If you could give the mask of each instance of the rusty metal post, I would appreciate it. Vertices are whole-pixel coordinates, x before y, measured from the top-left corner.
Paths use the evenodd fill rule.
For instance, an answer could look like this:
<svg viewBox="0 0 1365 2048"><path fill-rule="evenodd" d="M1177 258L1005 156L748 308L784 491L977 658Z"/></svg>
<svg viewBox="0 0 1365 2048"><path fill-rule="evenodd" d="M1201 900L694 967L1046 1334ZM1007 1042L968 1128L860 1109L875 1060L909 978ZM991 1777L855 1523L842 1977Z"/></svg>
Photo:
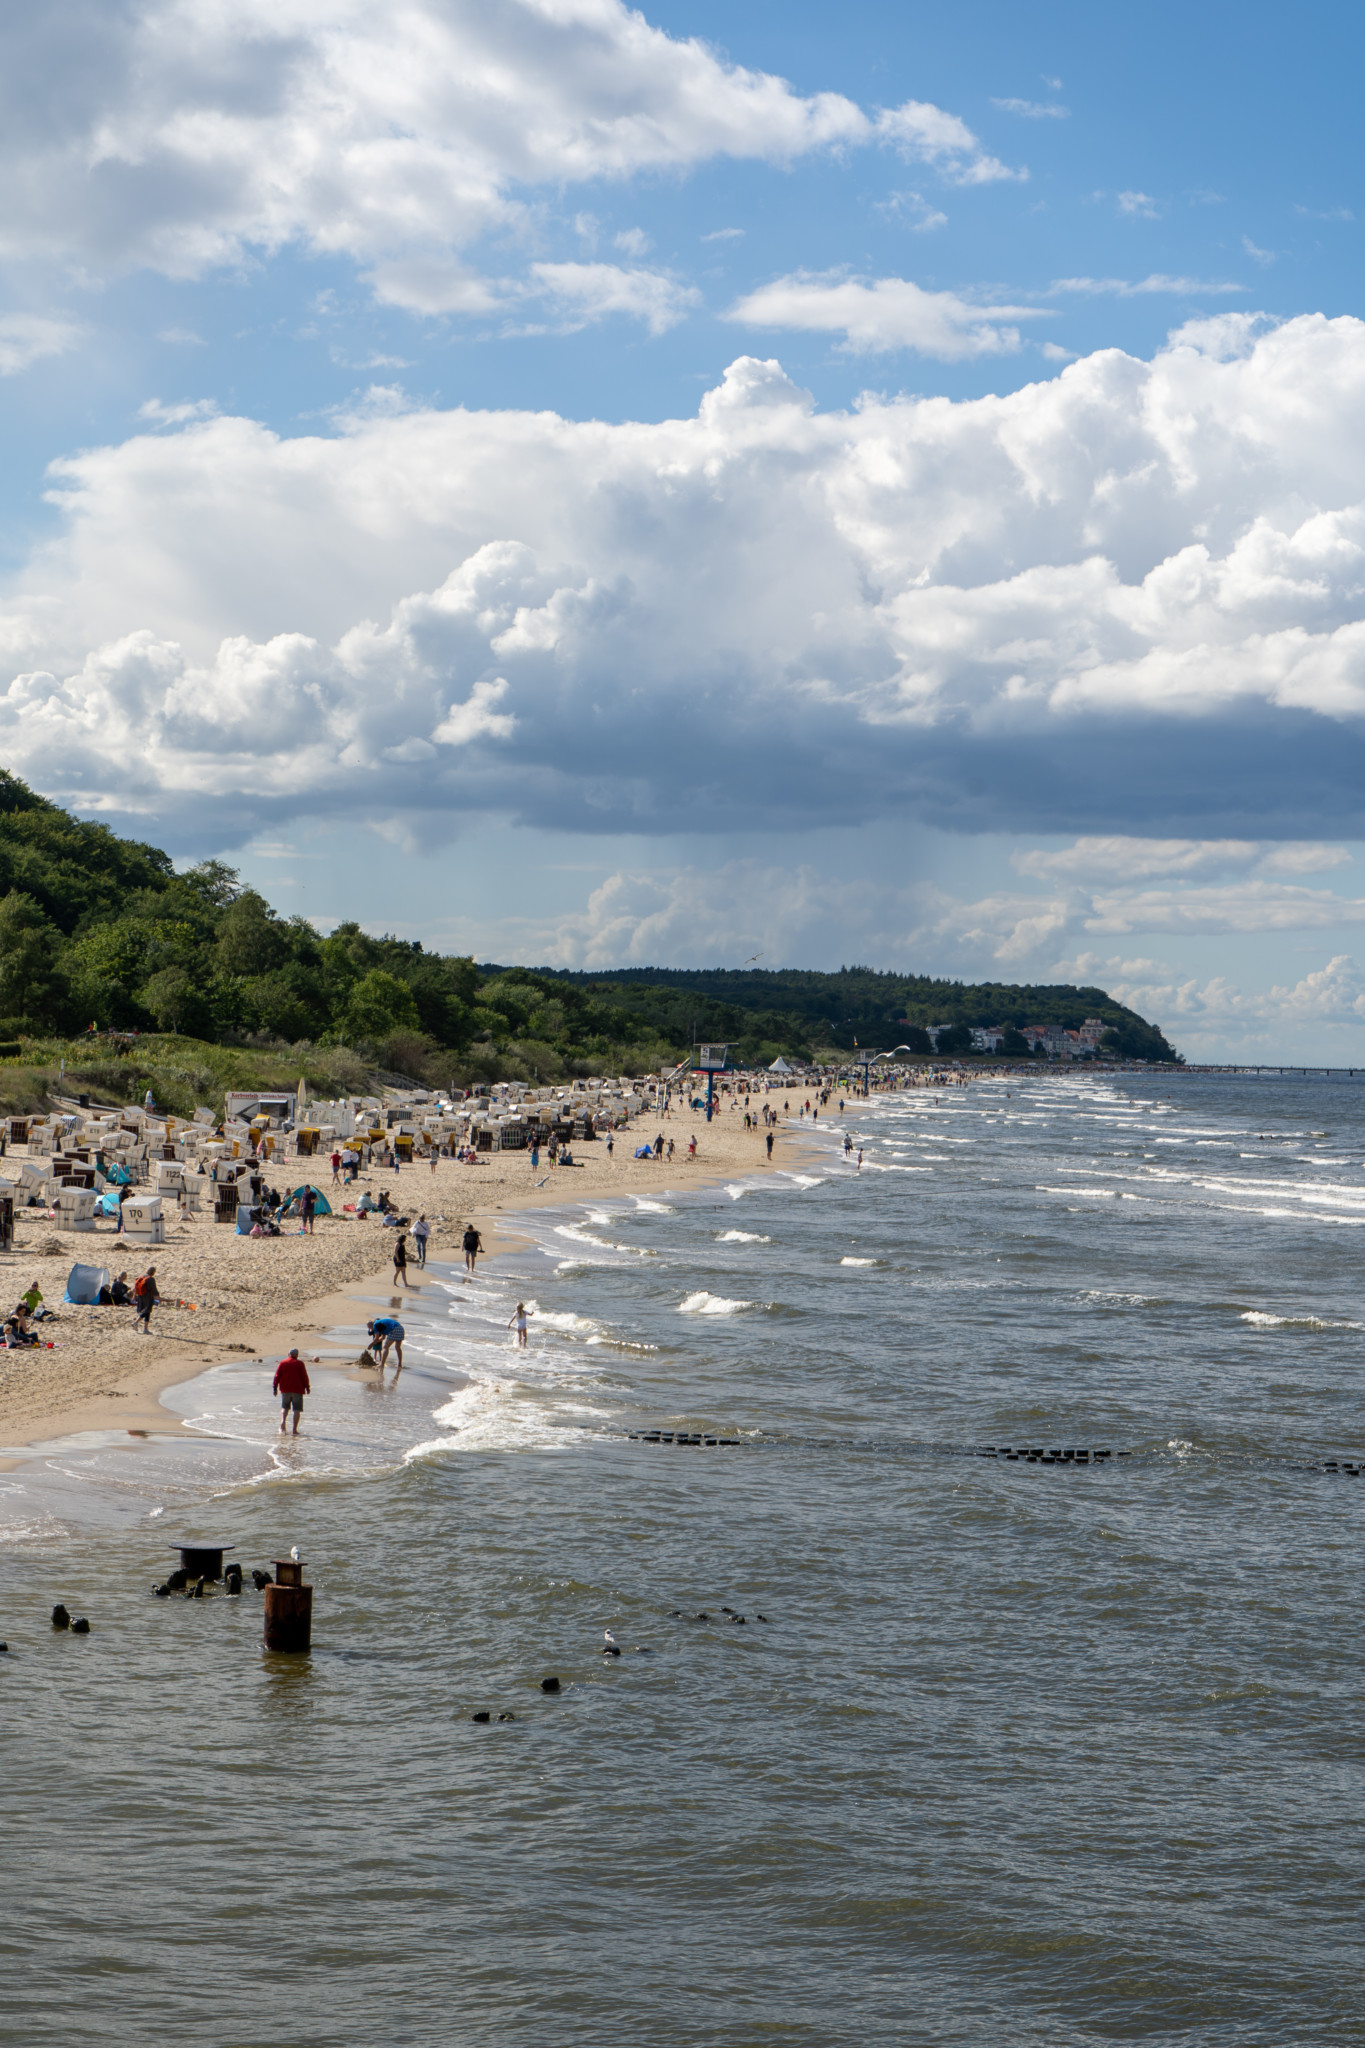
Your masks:
<svg viewBox="0 0 1365 2048"><path fill-rule="evenodd" d="M307 1652L311 1645L312 1588L302 1582L303 1564L296 1559L275 1560L275 1582L264 1588L264 1645L270 1651Z"/></svg>

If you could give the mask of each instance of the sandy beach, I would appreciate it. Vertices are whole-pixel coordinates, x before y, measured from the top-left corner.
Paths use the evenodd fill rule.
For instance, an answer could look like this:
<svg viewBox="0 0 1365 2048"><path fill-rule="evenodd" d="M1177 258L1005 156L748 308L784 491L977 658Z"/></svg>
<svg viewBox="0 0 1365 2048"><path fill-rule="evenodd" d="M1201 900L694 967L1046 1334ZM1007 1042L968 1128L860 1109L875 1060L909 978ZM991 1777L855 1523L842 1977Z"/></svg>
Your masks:
<svg viewBox="0 0 1365 2048"><path fill-rule="evenodd" d="M0 1350L0 1447L15 1447L89 1429L174 1430L180 1423L157 1399L161 1391L237 1354L270 1354L297 1342L307 1358L330 1362L319 1341L330 1327L359 1317L356 1297L381 1289L397 1305L392 1279L393 1231L343 1214L326 1159L311 1161L313 1179L338 1205L338 1214L317 1219L314 1235L250 1239L213 1220L211 1205L182 1224L168 1202L165 1244L151 1249L115 1236L112 1221L92 1232L63 1232L39 1210L16 1212L16 1250L7 1263L11 1304L34 1279L55 1316L36 1325L44 1345L32 1350ZM704 1115L676 1107L660 1124L641 1119L617 1134L611 1158L603 1141L576 1145L574 1167L551 1171L544 1157L533 1175L527 1151L485 1153L478 1167L452 1161L364 1173L344 1199L386 1187L405 1215L425 1213L433 1228L427 1256L436 1261L456 1261L464 1225L473 1220L490 1256L516 1239L509 1220L517 1210L606 1195L700 1186L734 1176L801 1167L806 1157L794 1090L791 1114L778 1125L770 1164L763 1130L746 1130L730 1098L708 1127ZM148 1336L134 1330L132 1309L64 1306L62 1298L69 1269L77 1261L135 1275L154 1263L161 1295ZM675 1143L672 1162L636 1160L631 1153L660 1130ZM291 1159L269 1177L283 1187L303 1177ZM409 1239L409 1293L424 1286ZM353 1363L354 1353L330 1353L338 1368ZM699 1143L695 1161L685 1155L694 1129Z"/></svg>

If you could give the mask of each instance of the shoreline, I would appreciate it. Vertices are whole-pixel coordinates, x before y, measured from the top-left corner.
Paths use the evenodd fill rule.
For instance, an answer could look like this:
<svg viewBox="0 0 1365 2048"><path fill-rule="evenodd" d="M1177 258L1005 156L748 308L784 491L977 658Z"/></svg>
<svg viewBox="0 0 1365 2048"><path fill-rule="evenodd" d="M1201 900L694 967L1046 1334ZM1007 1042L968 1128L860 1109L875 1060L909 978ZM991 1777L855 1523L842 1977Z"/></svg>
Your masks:
<svg viewBox="0 0 1365 2048"><path fill-rule="evenodd" d="M362 1271L332 1274L333 1285L319 1292L298 1268L300 1282L263 1317L231 1320L196 1343L180 1327L163 1339L143 1338L151 1356L129 1355L131 1310L57 1308L59 1332L75 1318L123 1317L107 1334L120 1337L121 1361L61 1376L93 1384L16 1389L8 1374L0 1385L0 1471L16 1468L43 1447L84 1432L116 1431L133 1444L151 1435L177 1435L185 1426L160 1395L212 1368L246 1356L282 1354L296 1342L308 1361L326 1371L351 1369L356 1355L326 1348L327 1334L338 1324L353 1320L358 1300L377 1291L399 1298L388 1266L367 1266ZM525 1153L490 1156L519 1164L496 1173L443 1161L433 1185L425 1169L409 1168L399 1179L398 1194L420 1179L422 1193L450 1208L453 1193L484 1196L482 1201L462 1202L432 1234L427 1256L436 1264L461 1264L460 1233L472 1221L485 1241L482 1257L499 1257L526 1240L511 1221L520 1212L639 1193L680 1193L720 1184L739 1175L797 1172L821 1157L809 1128L794 1117L778 1121L774 1160L766 1159L765 1132L744 1131L739 1114L728 1109L708 1127L702 1115L678 1110L661 1126L681 1144L674 1161L645 1162L629 1156L645 1129L622 1132L610 1163L599 1140L581 1167L551 1171L543 1160L539 1185L529 1185ZM109 1250L128 1241L90 1233L63 1239L62 1262L105 1263ZM269 1253L301 1240L249 1240L202 1220L199 1227L222 1232L211 1248L226 1255ZM170 1235L148 1260L170 1274L177 1243ZM18 1245L9 1263L14 1271L42 1265L44 1256ZM378 1169L356 1182L354 1191L393 1185L393 1174ZM0 1352L0 1360L53 1361L60 1351ZM693 1127L709 1156L688 1162L685 1147ZM422 1274L415 1262L409 1267L407 1294L421 1292ZM49 1238L55 1234L45 1220L34 1229ZM362 1251L361 1243L349 1239L344 1250ZM188 1312L169 1311L182 1323Z"/></svg>

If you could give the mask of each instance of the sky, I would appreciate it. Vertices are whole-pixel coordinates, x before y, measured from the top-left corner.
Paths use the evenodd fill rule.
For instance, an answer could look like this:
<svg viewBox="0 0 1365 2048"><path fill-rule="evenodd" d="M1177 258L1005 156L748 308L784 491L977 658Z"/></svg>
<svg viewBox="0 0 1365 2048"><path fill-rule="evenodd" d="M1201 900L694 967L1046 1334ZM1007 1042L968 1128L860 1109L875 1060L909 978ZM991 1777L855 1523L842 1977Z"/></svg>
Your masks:
<svg viewBox="0 0 1365 2048"><path fill-rule="evenodd" d="M962 979L1097 983L1159 1023L1188 1058L1365 1063L1365 192L1355 135L1365 18L1341 4L1149 6L661 3L643 12L589 0L67 0L0 22L0 431L0 759L54 799L192 859L224 856L281 908L495 959L567 966L875 966Z"/></svg>

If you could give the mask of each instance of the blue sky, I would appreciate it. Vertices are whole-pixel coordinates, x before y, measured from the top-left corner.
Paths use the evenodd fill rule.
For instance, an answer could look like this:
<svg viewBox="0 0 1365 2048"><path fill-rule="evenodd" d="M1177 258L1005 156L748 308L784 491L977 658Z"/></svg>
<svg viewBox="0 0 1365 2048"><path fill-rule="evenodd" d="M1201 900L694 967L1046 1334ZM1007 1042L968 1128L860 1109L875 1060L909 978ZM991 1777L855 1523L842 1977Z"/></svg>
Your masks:
<svg viewBox="0 0 1365 2048"><path fill-rule="evenodd" d="M6 33L0 397L9 487L0 524L0 709L6 758L41 789L191 857L223 852L280 904L506 959L835 966L848 959L970 977L1097 980L1157 1018L1189 1054L1365 1060L1360 765L1365 692L1365 330L1358 301L1360 16L1347 8L659 6L636 16L609 0L336 0L336 5L145 3L34 13Z"/></svg>

